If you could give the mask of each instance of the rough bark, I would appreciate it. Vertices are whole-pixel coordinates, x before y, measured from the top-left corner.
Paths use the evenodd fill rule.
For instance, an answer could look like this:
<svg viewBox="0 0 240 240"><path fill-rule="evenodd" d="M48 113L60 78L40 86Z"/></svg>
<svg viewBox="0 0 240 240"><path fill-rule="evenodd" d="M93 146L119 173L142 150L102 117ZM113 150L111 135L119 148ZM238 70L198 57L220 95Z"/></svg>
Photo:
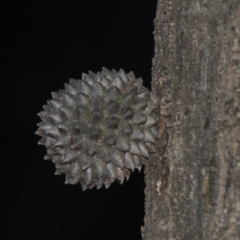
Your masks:
<svg viewBox="0 0 240 240"><path fill-rule="evenodd" d="M145 225L143 229L143 240L150 240L182 240L209 239L240 240L240 234L240 4L239 0L214 0L210 1L202 0L159 0L155 22L155 56L153 62L153 75L152 88L160 107L160 115L161 121L159 126L161 137L158 143L158 149L159 155L152 155L146 169L146 196Z"/></svg>

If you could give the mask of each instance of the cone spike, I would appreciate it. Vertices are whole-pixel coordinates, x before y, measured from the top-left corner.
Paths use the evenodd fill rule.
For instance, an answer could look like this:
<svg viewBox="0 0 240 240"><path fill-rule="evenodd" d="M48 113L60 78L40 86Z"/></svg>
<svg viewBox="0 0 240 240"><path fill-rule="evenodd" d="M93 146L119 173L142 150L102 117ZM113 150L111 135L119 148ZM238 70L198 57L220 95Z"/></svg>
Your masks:
<svg viewBox="0 0 240 240"><path fill-rule="evenodd" d="M82 79L78 80L74 79L69 79L69 83L65 83L65 89L59 90L59 92L52 92L52 97L43 108L45 110L38 114L42 120L38 125L36 133L43 137L38 143L47 147L47 154L44 159L51 160L56 165L56 175L64 174L66 178L66 184L74 184L81 183L83 191L89 189L96 187L98 189L102 187L108 188L116 180L122 184L137 167L140 172L142 165L146 164L149 154L156 154L156 139L161 137L158 130L158 120L159 111L156 100L149 90L143 86L143 80L140 78L136 79L135 75L131 72L127 74L121 68L118 72L114 69L103 68L101 72L96 73L89 71L89 74L82 74Z"/></svg>

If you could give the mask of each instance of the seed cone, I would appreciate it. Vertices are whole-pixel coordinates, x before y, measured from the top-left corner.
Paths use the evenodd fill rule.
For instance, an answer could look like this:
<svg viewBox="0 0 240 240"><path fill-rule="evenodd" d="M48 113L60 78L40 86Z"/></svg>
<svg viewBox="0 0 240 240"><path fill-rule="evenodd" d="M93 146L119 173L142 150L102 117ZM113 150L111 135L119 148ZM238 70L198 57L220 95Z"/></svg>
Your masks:
<svg viewBox="0 0 240 240"><path fill-rule="evenodd" d="M47 155L43 158L46 160L52 160L56 167L55 175L66 174L66 184L75 184L80 182L83 190L90 189L96 186L98 190L104 185L107 189L113 181L117 180L122 184L124 180L129 178L130 174L136 167L140 171L150 152L155 152L155 139L159 137L157 129L158 117L158 110L152 99L152 96L148 89L142 86L142 78L136 79L132 72L126 74L122 69L118 72L114 70L103 68L102 72L95 73L83 74L81 80L70 79L70 83L65 84L65 89L58 92L52 92L52 100L47 101L48 105L43 106L44 111L38 114L43 121L38 124L39 129L35 132L43 138L38 143L46 146L47 150Z"/></svg>

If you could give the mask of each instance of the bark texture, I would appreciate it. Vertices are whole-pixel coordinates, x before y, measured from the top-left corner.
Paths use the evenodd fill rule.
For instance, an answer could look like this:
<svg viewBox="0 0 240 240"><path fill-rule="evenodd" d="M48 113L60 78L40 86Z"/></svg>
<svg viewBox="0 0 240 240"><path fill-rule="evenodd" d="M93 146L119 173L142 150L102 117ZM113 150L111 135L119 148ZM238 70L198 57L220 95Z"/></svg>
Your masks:
<svg viewBox="0 0 240 240"><path fill-rule="evenodd" d="M155 56L153 60L153 73L152 90L159 102L161 121L159 127L161 138L157 144L159 155L152 155L146 169L146 196L145 225L142 230L143 240L193 240L197 239L240 240L240 234L240 4L239 0L159 0L155 22Z"/></svg>

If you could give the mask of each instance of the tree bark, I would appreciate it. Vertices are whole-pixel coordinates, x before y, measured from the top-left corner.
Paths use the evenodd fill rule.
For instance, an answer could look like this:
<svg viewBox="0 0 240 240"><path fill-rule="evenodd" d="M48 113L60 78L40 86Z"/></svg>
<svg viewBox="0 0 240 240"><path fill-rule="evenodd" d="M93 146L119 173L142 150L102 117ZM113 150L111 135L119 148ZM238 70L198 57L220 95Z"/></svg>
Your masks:
<svg viewBox="0 0 240 240"><path fill-rule="evenodd" d="M240 240L240 234L240 4L239 0L159 0L155 22L155 56L153 60L153 70L152 90L160 107L160 120L159 129L161 136L157 145L158 154L151 156L145 170L146 191L145 224L142 233L144 240L193 240L197 239Z"/></svg>

